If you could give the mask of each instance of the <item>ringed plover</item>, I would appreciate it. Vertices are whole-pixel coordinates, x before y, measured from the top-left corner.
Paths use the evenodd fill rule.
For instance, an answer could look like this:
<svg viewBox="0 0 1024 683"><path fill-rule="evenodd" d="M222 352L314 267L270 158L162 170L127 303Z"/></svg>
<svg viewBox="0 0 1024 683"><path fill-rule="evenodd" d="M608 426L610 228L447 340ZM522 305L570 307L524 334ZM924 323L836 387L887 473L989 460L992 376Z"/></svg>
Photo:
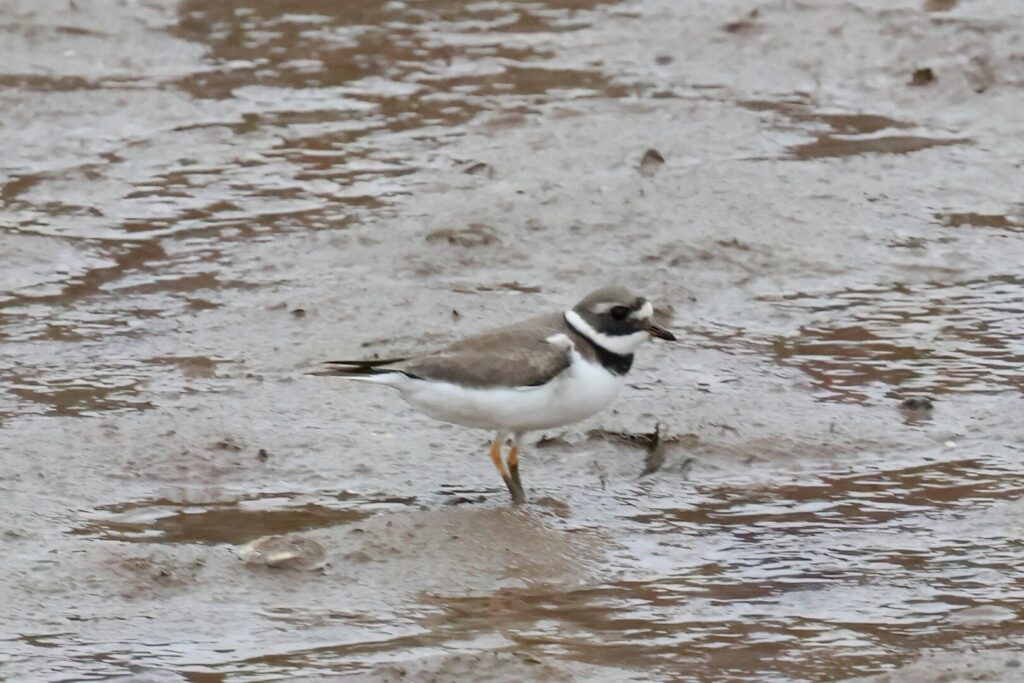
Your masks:
<svg viewBox="0 0 1024 683"><path fill-rule="evenodd" d="M433 418L449 423L494 431L489 455L517 504L526 500L518 469L518 445L524 432L565 426L596 414L613 403L633 362L633 353L651 337L675 342L675 335L652 321L653 307L645 298L624 287L615 285L593 291L567 311L537 317L465 338L435 352L410 357L359 361L329 361L321 374L385 385L397 390L410 406ZM506 462L502 461L501 446L510 435L512 439Z"/></svg>

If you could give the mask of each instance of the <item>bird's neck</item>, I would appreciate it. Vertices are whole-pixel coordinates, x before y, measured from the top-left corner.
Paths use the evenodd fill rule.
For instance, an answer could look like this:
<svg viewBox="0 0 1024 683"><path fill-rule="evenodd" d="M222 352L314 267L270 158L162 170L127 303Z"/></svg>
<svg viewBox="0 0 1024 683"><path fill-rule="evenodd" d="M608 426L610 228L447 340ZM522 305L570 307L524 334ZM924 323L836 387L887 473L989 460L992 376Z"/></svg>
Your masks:
<svg viewBox="0 0 1024 683"><path fill-rule="evenodd" d="M603 346L596 340L587 334L589 326L579 324L579 316L572 311L567 311L564 317L564 321L572 333L582 341L600 365L612 374L620 376L625 375L631 368L633 361L633 353L623 354L612 351Z"/></svg>

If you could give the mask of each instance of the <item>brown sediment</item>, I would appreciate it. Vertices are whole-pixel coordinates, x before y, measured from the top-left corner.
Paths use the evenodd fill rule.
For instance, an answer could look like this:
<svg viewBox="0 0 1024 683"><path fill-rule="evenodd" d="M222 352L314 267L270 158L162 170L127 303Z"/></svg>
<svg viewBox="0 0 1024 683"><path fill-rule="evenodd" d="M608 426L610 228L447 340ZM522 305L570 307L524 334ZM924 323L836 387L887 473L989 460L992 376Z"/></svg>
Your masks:
<svg viewBox="0 0 1024 683"><path fill-rule="evenodd" d="M990 214L971 212L964 212L960 213L938 213L934 215L945 225L952 227L971 226L1020 231L1024 229L1024 222L1002 214Z"/></svg>
<svg viewBox="0 0 1024 683"><path fill-rule="evenodd" d="M855 139L843 138L830 135L819 135L816 141L794 146L789 151L795 158L803 160L819 158L840 157L862 154L906 154L923 150L938 146L966 144L969 140L961 139L943 139L912 136L887 136Z"/></svg>
<svg viewBox="0 0 1024 683"><path fill-rule="evenodd" d="M367 510L330 503L293 503L290 495L281 496L277 506L269 506L261 501L280 498L273 494L234 501L215 502L207 504L158 499L102 506L89 512L87 520L74 530L75 534L112 540L149 543L243 544L259 537L291 533L355 522L367 518L371 513Z"/></svg>
<svg viewBox="0 0 1024 683"><path fill-rule="evenodd" d="M913 662L929 650L951 678L1015 672L998 652L1021 641L1024 471L1018 440L1024 373L1019 111L1016 17L996 6L983 21L961 16L956 2L921 2L927 13L829 3L703 9L665 0L339 3L256 0L128 4L13 0L4 25L0 181L0 510L4 519L0 603L5 676L74 679L162 676L199 681L325 678L487 680L836 680L920 671ZM518 459L533 500L514 510L485 453L489 435L430 421L381 388L308 376L327 358L395 357L446 345L460 336L569 306L588 290L616 280L645 293L680 343L641 348L618 402L591 421L522 439ZM285 545L263 559L288 565L291 549L311 551L310 571L273 571L238 559L241 545L280 534ZM972 54L983 34L986 55L963 64L942 54Z"/></svg>
<svg viewBox="0 0 1024 683"><path fill-rule="evenodd" d="M829 133L818 134L815 141L792 146L787 150L794 158L802 160L868 154L906 154L944 145L967 144L968 140L960 138L934 138L906 135L877 135L881 130L913 128L913 124L884 116L866 113L834 113L818 111L807 101L800 99L778 101L766 100L744 100L739 102L740 106L753 111L769 111L778 113L797 123L821 123L832 129Z"/></svg>

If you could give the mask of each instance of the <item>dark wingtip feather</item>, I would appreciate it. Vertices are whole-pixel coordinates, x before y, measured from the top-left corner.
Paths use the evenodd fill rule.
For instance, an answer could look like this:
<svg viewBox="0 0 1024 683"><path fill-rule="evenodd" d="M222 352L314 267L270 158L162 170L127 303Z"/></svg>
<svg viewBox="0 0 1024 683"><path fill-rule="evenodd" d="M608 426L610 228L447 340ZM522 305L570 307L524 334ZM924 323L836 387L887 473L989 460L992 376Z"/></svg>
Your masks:
<svg viewBox="0 0 1024 683"><path fill-rule="evenodd" d="M323 369L308 374L318 376L339 376L372 375L392 371L383 367L406 360L404 358L391 358L387 359L359 360L347 360L327 361L323 363Z"/></svg>
<svg viewBox="0 0 1024 683"><path fill-rule="evenodd" d="M399 358L359 360L342 360L326 361L324 365L335 366L370 367L374 367L388 365L406 360L406 358Z"/></svg>

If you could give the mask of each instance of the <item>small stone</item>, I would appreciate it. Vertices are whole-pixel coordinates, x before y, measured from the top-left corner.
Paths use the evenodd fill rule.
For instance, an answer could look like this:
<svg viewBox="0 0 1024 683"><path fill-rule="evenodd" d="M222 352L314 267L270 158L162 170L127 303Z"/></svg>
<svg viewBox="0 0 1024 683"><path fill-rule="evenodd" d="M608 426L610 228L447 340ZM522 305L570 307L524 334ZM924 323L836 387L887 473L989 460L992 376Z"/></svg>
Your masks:
<svg viewBox="0 0 1024 683"><path fill-rule="evenodd" d="M933 409L933 403L928 397L908 397L901 402L900 407L905 410L912 411L929 411Z"/></svg>
<svg viewBox="0 0 1024 683"><path fill-rule="evenodd" d="M935 81L936 77L934 71L928 67L916 69L913 73L910 83L911 86L918 87L928 85Z"/></svg>
<svg viewBox="0 0 1024 683"><path fill-rule="evenodd" d="M464 170L464 173L471 175L483 175L490 178L494 178L494 169L488 164L484 162L477 162L469 164Z"/></svg>
<svg viewBox="0 0 1024 683"><path fill-rule="evenodd" d="M236 553L247 565L261 565L274 568L311 571L322 568L326 563L326 551L319 543L297 535L278 535L258 538L240 547Z"/></svg>
<svg viewBox="0 0 1024 683"><path fill-rule="evenodd" d="M463 247L477 247L484 246L499 242L498 237L492 229L482 224L472 224L464 229L454 229L450 228L436 230L426 235L426 241L430 243L439 242L445 242L451 245Z"/></svg>
<svg viewBox="0 0 1024 683"><path fill-rule="evenodd" d="M638 167L639 172L643 175L649 177L655 175L661 167L666 163L664 158L660 152L653 148L649 148L644 154Z"/></svg>

